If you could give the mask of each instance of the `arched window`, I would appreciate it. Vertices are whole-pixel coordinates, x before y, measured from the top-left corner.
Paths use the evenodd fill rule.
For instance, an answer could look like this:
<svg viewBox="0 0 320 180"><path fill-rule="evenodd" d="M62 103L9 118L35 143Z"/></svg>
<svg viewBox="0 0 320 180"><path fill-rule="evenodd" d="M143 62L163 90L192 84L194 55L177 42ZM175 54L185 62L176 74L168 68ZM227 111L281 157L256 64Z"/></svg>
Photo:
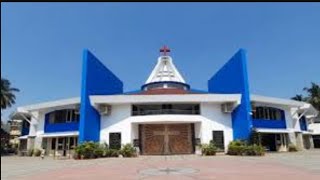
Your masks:
<svg viewBox="0 0 320 180"><path fill-rule="evenodd" d="M46 119L49 124L61 123L65 123L78 122L80 118L80 116L76 111L75 109L62 109L64 110L59 110L53 111L49 113L46 114Z"/></svg>
<svg viewBox="0 0 320 180"><path fill-rule="evenodd" d="M253 110L252 118L255 119L259 119L276 120L284 120L285 118L285 114L283 110L277 108L271 107L261 106L255 107Z"/></svg>

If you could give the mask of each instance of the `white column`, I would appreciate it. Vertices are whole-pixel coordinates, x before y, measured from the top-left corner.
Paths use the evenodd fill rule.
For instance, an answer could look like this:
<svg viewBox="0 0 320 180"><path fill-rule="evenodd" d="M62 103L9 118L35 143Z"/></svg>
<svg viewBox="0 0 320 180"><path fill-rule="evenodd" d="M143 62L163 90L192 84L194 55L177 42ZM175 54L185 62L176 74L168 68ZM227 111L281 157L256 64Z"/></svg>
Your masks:
<svg viewBox="0 0 320 180"><path fill-rule="evenodd" d="M40 119L40 113L37 111L33 112L31 112L32 116L31 117L31 121L30 125L29 136L33 138L33 140L28 140L28 149L31 148L35 148L39 149L41 148L42 138L43 137L39 137L37 133Z"/></svg>

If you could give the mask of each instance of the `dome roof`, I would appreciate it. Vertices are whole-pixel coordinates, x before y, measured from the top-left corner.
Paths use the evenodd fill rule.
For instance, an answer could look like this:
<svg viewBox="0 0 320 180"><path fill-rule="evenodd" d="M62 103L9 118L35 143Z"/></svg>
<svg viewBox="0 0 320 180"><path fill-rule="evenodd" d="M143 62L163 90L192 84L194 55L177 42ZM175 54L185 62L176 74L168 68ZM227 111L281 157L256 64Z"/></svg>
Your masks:
<svg viewBox="0 0 320 180"><path fill-rule="evenodd" d="M142 89L159 88L170 88L187 89L190 87L186 83L184 79L179 72L175 66L171 57L167 55L167 52L170 52L170 48L169 50L165 45L164 47L160 49L160 52L164 52L158 59L157 63L150 75L143 86L142 85Z"/></svg>

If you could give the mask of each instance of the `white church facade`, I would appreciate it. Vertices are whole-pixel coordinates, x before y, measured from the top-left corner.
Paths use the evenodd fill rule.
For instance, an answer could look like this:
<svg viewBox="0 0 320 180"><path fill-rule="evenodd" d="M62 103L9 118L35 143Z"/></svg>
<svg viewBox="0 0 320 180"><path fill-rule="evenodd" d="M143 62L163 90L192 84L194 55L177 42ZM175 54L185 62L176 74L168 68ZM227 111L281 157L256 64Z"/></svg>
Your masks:
<svg viewBox="0 0 320 180"><path fill-rule="evenodd" d="M120 148L122 144L131 143L138 149L140 154L147 155L180 154L191 154L198 153L197 149L198 145L213 141L221 151L227 151L228 142L238 139L249 140L252 132L261 133L261 142L269 151L286 151L290 143L297 145L301 149L308 149L316 147L314 139L319 137L320 133L317 129L319 124L313 125L318 112L308 103L285 99L250 94L246 60L246 52L241 49L208 81L208 90L204 91L194 90L185 80L174 65L172 58L168 55L169 49L164 47L155 67L139 91L131 92L123 92L123 82L107 68L91 53L86 49L83 54L83 63L81 97L65 99L20 107L11 115L12 119L22 119L28 122L27 130L24 136L20 137L21 149L44 148L48 156L70 156L77 144L87 141L93 141L107 144L111 147Z"/></svg>

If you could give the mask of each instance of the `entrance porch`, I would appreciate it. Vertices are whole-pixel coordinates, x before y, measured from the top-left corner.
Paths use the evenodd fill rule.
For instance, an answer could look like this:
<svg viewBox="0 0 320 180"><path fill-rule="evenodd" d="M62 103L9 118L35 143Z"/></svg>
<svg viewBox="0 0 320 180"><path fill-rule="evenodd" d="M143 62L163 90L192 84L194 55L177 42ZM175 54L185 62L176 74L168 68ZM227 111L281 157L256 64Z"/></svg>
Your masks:
<svg viewBox="0 0 320 180"><path fill-rule="evenodd" d="M257 128L259 129L255 129L255 133L259 134L258 135L258 138L259 144L265 147L267 151L276 151L281 152L286 151L288 150L289 140L289 135L287 131L286 130L282 130L276 129L278 130L271 129L267 129Z"/></svg>
<svg viewBox="0 0 320 180"><path fill-rule="evenodd" d="M72 158L73 155L76 147L78 143L78 132L76 131L70 131L68 132L46 133L41 135L40 137L42 138L41 145L42 149L46 150L45 151L45 155L51 156L54 157L65 157Z"/></svg>
<svg viewBox="0 0 320 180"><path fill-rule="evenodd" d="M78 140L78 136L71 136L69 137L55 137L43 138L42 143L42 148L45 149L45 154L49 156L56 157L65 157L72 158L73 155L75 151L75 147L77 146Z"/></svg>

